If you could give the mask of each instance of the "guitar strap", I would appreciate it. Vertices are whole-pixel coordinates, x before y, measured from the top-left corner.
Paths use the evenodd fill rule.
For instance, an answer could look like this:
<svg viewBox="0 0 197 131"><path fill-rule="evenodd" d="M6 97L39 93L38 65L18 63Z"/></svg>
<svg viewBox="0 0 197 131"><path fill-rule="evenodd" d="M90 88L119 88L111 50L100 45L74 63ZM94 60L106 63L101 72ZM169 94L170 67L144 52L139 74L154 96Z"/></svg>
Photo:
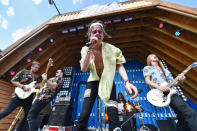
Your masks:
<svg viewBox="0 0 197 131"><path fill-rule="evenodd" d="M165 78L166 82L170 83L170 81L171 80L167 79L167 77L164 70L165 67L159 62L161 68ZM176 88L175 89L177 88L174 86L172 86ZM170 72L169 69L168 71ZM165 94L165 93L164 92L164 94Z"/></svg>
<svg viewBox="0 0 197 131"><path fill-rule="evenodd" d="M167 77L164 70L164 66L160 63L161 61L159 63L162 71L165 79L167 83L168 82L169 83L170 82ZM167 101L167 94L168 96L169 92L163 92L164 96L163 97L164 101Z"/></svg>
<svg viewBox="0 0 197 131"><path fill-rule="evenodd" d="M166 81L167 82L169 82L169 80L168 80L166 75L164 69L163 65L160 63L161 61L159 63L161 68Z"/></svg>

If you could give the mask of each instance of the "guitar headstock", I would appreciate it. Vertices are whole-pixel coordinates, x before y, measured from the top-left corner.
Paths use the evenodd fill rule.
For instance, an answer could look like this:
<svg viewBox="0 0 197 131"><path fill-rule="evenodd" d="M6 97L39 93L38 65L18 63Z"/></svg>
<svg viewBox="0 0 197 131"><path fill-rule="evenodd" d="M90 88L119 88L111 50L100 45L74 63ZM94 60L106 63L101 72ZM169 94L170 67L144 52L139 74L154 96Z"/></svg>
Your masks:
<svg viewBox="0 0 197 131"><path fill-rule="evenodd" d="M51 66L49 67L53 66L53 59L49 58L48 66Z"/></svg>
<svg viewBox="0 0 197 131"><path fill-rule="evenodd" d="M191 64L190 67L193 68L197 67L197 62L195 62Z"/></svg>

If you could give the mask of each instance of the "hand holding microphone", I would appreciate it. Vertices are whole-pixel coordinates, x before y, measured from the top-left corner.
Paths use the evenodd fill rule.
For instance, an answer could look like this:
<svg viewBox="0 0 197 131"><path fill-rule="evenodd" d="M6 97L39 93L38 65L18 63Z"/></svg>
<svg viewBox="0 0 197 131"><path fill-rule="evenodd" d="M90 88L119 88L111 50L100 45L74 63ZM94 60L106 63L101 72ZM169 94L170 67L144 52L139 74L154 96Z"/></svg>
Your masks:
<svg viewBox="0 0 197 131"><path fill-rule="evenodd" d="M86 43L87 48L88 47L96 43L97 43L98 39L97 37L92 37L89 42Z"/></svg>

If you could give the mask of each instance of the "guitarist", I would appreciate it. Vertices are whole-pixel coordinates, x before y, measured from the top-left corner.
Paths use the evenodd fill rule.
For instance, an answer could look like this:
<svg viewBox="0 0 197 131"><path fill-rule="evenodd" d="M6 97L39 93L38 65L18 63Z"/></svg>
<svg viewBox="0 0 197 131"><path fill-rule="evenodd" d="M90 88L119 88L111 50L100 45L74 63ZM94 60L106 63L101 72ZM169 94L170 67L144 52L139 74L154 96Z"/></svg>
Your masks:
<svg viewBox="0 0 197 131"><path fill-rule="evenodd" d="M17 131L27 131L29 130L28 126L27 117L28 112L31 107L33 99L33 95L32 95L25 99L20 99L14 92L12 96L12 97L6 109L0 113L0 119L1 119L8 115L19 106L22 106L24 110L24 117L21 121L16 130ZM30 90L30 88L24 85L27 85L34 81L38 81L38 75L37 77L36 73L39 69L40 68L40 64L37 62L33 62L31 66L31 69L29 70L24 69L20 71L15 75L11 81L11 83L15 86L19 87L26 91Z"/></svg>
<svg viewBox="0 0 197 131"><path fill-rule="evenodd" d="M41 110L48 104L55 94L57 94L60 90L62 86L62 82L63 72L62 70L57 70L56 72L56 76L47 80L47 75L46 73L42 74L42 78L45 83L45 85L42 89L38 96L35 100L28 114L27 118L29 125L29 127L30 131L37 131L39 128L39 124L37 123L37 119Z"/></svg>
<svg viewBox="0 0 197 131"><path fill-rule="evenodd" d="M143 72L145 78L146 84L148 84L149 85L151 89L156 88L163 92L167 92L171 89L170 88L164 85L160 85L165 82L169 82L173 80L173 78L168 70L164 68L162 69L159 65L159 61L158 57L154 54L150 54L147 58L147 66L144 67ZM177 127L176 131L196 131L197 127L197 114L190 106L186 104L183 100L178 94L174 94L171 98L171 102L170 105L177 115L178 120ZM178 76L179 80L178 81L175 85L176 86L180 83L181 83L185 80L185 76L179 75Z"/></svg>

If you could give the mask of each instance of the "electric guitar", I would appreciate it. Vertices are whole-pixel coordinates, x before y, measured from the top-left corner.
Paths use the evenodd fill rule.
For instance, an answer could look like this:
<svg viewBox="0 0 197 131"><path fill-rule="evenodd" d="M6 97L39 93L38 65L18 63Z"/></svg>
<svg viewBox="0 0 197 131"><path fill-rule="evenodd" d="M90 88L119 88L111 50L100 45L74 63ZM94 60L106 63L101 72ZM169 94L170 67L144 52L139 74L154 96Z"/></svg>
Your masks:
<svg viewBox="0 0 197 131"><path fill-rule="evenodd" d="M36 83L36 81L31 82L30 84L26 85L23 86L27 87L31 89L28 91L26 91L19 87L16 87L15 90L16 95L21 99L25 99L29 97L31 94L36 92L40 90L39 89L35 89Z"/></svg>
<svg viewBox="0 0 197 131"><path fill-rule="evenodd" d="M171 96L174 94L176 94L176 90L174 89L169 89L171 90L167 93L164 93L158 89L154 89L150 90L147 94L147 100L153 105L159 107L164 107L169 105L171 100ZM197 62L195 62L193 63L186 68L181 74L182 76L186 74L189 70L194 68L197 67ZM165 85L170 88L171 87L175 85L176 82L177 84L178 80L178 76L170 83L163 83L160 85Z"/></svg>
<svg viewBox="0 0 197 131"><path fill-rule="evenodd" d="M16 95L21 99L25 99L29 97L31 94L37 92L35 93L39 92L39 89L34 88L36 87L36 81L31 82L30 84L26 85L23 86L28 87L31 89L28 91L26 91L19 87L16 87L15 90ZM49 68L49 67L53 65L53 61L50 57L48 64L47 65L46 74L48 72ZM41 87L45 84L44 83L42 80Z"/></svg>

